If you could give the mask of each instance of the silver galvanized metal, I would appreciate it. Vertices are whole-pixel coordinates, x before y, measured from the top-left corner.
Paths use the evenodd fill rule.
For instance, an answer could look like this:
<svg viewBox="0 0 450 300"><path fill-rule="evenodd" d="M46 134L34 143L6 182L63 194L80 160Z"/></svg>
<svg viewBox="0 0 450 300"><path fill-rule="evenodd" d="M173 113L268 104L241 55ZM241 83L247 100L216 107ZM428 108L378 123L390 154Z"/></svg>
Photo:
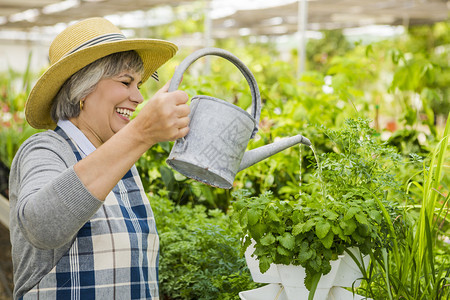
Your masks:
<svg viewBox="0 0 450 300"><path fill-rule="evenodd" d="M214 55L222 57L233 63L241 72L249 84L252 96L252 105L251 114L240 108L226 101L208 96L195 96L191 99L190 130L185 137L176 141L167 160L169 166L186 176L213 186L228 189L232 187L236 173L245 168L282 150L299 143L310 145L309 140L299 135L244 153L248 143L257 133L261 107L260 93L254 77L250 71L237 57L225 50L216 48L205 48L195 52L186 58L177 69L171 81L169 92L177 89L185 71L194 61L206 55Z"/></svg>

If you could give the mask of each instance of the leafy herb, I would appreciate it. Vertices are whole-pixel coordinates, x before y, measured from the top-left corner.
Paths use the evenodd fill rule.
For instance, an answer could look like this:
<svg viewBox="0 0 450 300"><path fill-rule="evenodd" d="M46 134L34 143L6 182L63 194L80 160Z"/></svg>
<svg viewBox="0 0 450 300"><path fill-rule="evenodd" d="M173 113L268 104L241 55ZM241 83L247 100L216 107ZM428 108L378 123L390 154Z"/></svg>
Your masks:
<svg viewBox="0 0 450 300"><path fill-rule="evenodd" d="M244 259L239 254L238 226L229 216L218 210L206 211L205 207L198 205L194 207L188 206L177 206L165 197L152 196L151 200L160 237L160 291L162 299L220 299L224 300L239 299L238 295L240 291L252 289L258 287L252 280Z"/></svg>
<svg viewBox="0 0 450 300"><path fill-rule="evenodd" d="M305 282L306 288L311 288L315 274L327 274L331 269L330 261L343 254L346 248L358 247L363 254L369 254L376 259L380 254L382 249L390 249L393 242L390 230L392 225L388 221L401 217L402 213L397 207L399 201L405 196L400 183L396 179L394 171L402 162L402 157L391 148L375 139L373 131L369 126L369 121L360 119L356 120L349 119L341 130L323 130L336 146L336 151L320 154L321 172L317 169L315 181L303 186L301 195L294 195L288 200L281 200L273 196L272 192L268 191L253 198L245 189L234 193L236 217L242 228L244 251L253 239L256 243L254 255L259 259L261 272L266 272L272 263L300 265L304 267L307 275ZM402 235L402 223L398 222L394 226L398 237Z"/></svg>

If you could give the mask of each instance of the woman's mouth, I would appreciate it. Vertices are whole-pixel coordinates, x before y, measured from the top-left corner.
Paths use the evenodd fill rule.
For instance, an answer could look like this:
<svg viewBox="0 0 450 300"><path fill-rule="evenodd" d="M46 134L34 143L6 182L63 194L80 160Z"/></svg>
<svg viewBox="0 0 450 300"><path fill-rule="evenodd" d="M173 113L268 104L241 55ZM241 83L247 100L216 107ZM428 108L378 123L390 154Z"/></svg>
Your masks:
<svg viewBox="0 0 450 300"><path fill-rule="evenodd" d="M116 108L116 111L123 119L130 120L131 115L132 117L133 112L132 110L125 108Z"/></svg>

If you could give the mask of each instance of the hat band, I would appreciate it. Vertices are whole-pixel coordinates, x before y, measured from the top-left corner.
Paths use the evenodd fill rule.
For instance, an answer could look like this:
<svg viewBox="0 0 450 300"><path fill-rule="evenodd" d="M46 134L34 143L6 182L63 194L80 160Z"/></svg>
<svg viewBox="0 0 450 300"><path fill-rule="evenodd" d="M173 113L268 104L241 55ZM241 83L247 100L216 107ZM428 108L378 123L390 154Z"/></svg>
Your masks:
<svg viewBox="0 0 450 300"><path fill-rule="evenodd" d="M81 49L96 45L97 44L114 41L125 40L126 38L123 34L115 33L111 33L113 34L108 34L96 37L96 38L87 41L77 47L66 54L65 56L69 55Z"/></svg>
<svg viewBox="0 0 450 300"><path fill-rule="evenodd" d="M123 34L117 33L113 33L109 34L103 35L87 41L77 47L66 54L63 56L67 56L74 53L75 52L84 48L107 42L125 40L126 38ZM156 71L150 76L157 81L159 81L158 73Z"/></svg>

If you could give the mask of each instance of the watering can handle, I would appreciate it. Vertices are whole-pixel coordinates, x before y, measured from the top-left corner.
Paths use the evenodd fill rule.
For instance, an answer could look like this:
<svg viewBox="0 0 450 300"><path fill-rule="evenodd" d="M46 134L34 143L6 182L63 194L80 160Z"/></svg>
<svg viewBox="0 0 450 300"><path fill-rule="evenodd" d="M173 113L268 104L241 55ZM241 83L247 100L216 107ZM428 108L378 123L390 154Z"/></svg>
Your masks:
<svg viewBox="0 0 450 300"><path fill-rule="evenodd" d="M231 62L239 69L246 79L250 87L252 98L252 111L251 113L255 120L255 127L250 138L254 137L258 130L258 126L260 117L261 107L261 99L259 89L257 85L256 81L253 75L246 65L240 60L235 56L229 52L225 50L217 48L204 48L199 50L198 50L186 57L180 64L177 68L172 78L168 91L171 92L177 90L180 83L182 79L182 76L188 67L194 62L198 59L204 56L211 55L219 56L228 60Z"/></svg>

